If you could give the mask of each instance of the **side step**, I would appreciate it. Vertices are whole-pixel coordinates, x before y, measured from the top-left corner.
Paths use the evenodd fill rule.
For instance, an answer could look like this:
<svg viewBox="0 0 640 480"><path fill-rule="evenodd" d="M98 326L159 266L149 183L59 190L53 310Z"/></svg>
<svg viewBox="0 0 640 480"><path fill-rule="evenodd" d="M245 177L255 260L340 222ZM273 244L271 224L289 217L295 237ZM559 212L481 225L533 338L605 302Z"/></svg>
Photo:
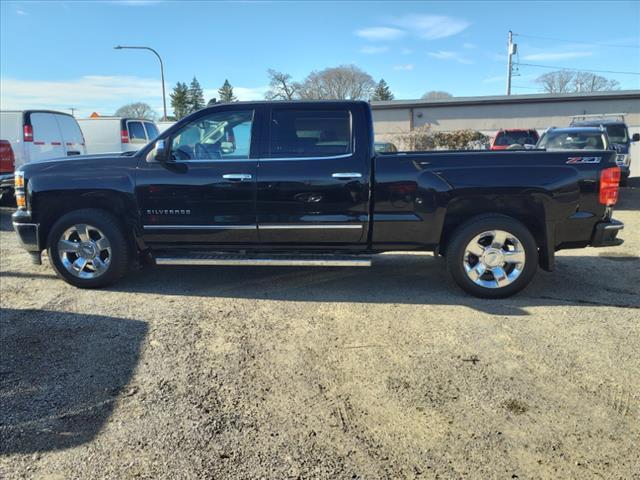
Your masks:
<svg viewBox="0 0 640 480"><path fill-rule="evenodd" d="M216 265L239 266L302 266L325 267L370 267L372 263L372 256L326 255L282 255L276 254L260 256L256 255L228 254L221 253L217 254L203 254L197 253L181 254L172 252L170 256L165 252L155 257L155 265Z"/></svg>

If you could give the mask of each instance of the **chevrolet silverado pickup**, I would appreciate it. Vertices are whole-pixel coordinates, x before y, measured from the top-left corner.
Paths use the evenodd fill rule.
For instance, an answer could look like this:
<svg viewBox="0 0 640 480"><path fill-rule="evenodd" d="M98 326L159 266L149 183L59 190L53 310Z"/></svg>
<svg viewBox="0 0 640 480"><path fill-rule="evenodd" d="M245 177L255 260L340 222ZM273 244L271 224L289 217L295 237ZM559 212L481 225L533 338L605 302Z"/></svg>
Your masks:
<svg viewBox="0 0 640 480"><path fill-rule="evenodd" d="M57 275L74 286L88 288L105 286L125 275L132 265L152 262L158 265L263 265L370 266L373 255L387 251L431 251L446 258L447 267L455 282L469 294L487 298L507 297L521 290L530 282L538 266L548 271L554 268L554 252L561 249L620 245L617 235L624 225L612 218L612 208L617 199L620 170L615 161L616 152L604 150L549 151L454 151L375 153L372 116L368 103L356 101L326 102L261 102L220 104L199 111L176 123L132 156L106 155L30 163L19 168L14 178L18 209L11 218L20 242L38 264L45 249Z"/></svg>

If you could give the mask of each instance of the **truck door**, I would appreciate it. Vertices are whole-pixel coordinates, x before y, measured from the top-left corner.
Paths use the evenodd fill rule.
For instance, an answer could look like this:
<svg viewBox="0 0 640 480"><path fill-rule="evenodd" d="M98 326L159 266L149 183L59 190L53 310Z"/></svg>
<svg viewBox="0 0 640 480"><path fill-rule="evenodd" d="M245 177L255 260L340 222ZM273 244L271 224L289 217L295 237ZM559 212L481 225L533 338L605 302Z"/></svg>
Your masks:
<svg viewBox="0 0 640 480"><path fill-rule="evenodd" d="M252 245L258 242L255 207L256 189L256 160L253 153L257 146L256 111L251 108L242 109L230 106L209 111L165 136L165 143L171 150L172 159L164 164L142 158L136 182L136 192L141 211L144 240L149 243L175 243L231 245Z"/></svg>
<svg viewBox="0 0 640 480"><path fill-rule="evenodd" d="M66 151L64 147L62 135L55 114L50 112L27 112L25 115L25 125L28 125L31 130L31 141L25 142L25 148L27 155L27 162L59 158L66 156Z"/></svg>
<svg viewBox="0 0 640 480"><path fill-rule="evenodd" d="M368 226L369 184L370 163L367 142L353 134L353 125L367 125L360 110L344 105L321 104L298 106L297 105L271 106L267 123L269 132L265 150L258 163L257 206L258 230L261 245L292 244L314 248L362 246L366 243Z"/></svg>

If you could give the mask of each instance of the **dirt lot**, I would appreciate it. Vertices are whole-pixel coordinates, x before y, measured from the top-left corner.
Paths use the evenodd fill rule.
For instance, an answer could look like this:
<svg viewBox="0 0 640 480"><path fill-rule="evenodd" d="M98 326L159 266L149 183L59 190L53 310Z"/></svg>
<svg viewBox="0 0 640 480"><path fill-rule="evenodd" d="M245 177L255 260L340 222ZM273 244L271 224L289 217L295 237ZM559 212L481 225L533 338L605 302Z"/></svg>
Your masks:
<svg viewBox="0 0 640 480"><path fill-rule="evenodd" d="M1 211L1 253L0 478L270 478L581 478L640 478L640 186L624 190L616 216L626 223L623 247L560 252L555 273L539 272L533 284L521 295L504 301L483 301L463 295L448 278L442 261L429 255L384 255L369 269L253 268L156 268L135 273L115 287L100 291L79 291L56 279L48 265L34 266L16 244L7 208Z"/></svg>

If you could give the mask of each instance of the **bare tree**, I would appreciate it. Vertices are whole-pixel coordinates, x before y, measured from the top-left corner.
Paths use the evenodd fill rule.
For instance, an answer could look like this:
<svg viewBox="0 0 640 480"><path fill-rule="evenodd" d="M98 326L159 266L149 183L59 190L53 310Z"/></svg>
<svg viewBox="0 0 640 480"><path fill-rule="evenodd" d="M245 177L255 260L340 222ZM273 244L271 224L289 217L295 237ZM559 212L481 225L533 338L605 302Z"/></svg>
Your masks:
<svg viewBox="0 0 640 480"><path fill-rule="evenodd" d="M574 72L563 70L545 73L536 79L536 81L543 89L547 93L569 93L575 90L572 85L575 76Z"/></svg>
<svg viewBox="0 0 640 480"><path fill-rule="evenodd" d="M157 118L157 112L153 110L151 106L146 103L140 102L136 102L134 103L126 104L121 107L115 112L115 116L124 117L128 117L145 119L154 120Z"/></svg>
<svg viewBox="0 0 640 480"><path fill-rule="evenodd" d="M453 95L447 92L443 91L430 91L425 93L422 97L422 99L426 99L430 100L441 99L451 98L454 96Z"/></svg>
<svg viewBox="0 0 640 480"><path fill-rule="evenodd" d="M293 81L291 75L271 69L269 69L268 74L270 81L269 85L270 89L265 94L265 99L270 100L292 100L298 97L299 91L301 87L299 83Z"/></svg>
<svg viewBox="0 0 640 480"><path fill-rule="evenodd" d="M303 99L324 99L355 100L368 100L371 96L376 84L371 76L359 68L354 65L342 65L337 67L327 68L321 71L314 71L309 74L301 84L299 96Z"/></svg>
<svg viewBox="0 0 640 480"><path fill-rule="evenodd" d="M615 80L605 78L605 77L588 72L576 72L572 84L574 91L579 92L589 92L604 91L619 90L619 82Z"/></svg>

